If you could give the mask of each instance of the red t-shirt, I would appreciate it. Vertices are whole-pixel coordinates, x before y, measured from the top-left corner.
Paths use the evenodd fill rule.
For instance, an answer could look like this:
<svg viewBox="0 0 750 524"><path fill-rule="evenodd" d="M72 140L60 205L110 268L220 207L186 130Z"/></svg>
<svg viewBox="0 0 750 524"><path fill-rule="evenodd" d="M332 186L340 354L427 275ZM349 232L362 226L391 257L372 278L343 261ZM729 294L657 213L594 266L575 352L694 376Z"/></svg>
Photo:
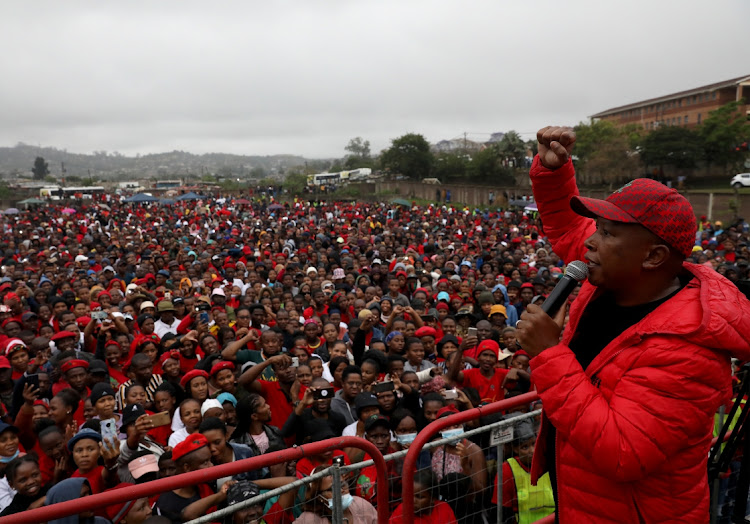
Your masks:
<svg viewBox="0 0 750 524"><path fill-rule="evenodd" d="M103 492L105 488L104 480L102 474L105 466L98 466L86 474L82 474L77 468L71 477L82 477L88 479L91 489L91 495Z"/></svg>
<svg viewBox="0 0 750 524"><path fill-rule="evenodd" d="M482 402L495 402L504 399L505 393L502 384L504 379L508 372L508 369L495 368L492 378L487 378L482 375L480 369L475 369L463 370L463 380L460 384L461 387L472 387L477 389Z"/></svg>
<svg viewBox="0 0 750 524"><path fill-rule="evenodd" d="M282 429L287 419L292 415L293 407L286 393L282 390L281 385L278 381L271 381L259 380L262 390L261 394L269 405L271 410L271 420L270 424Z"/></svg>
<svg viewBox="0 0 750 524"><path fill-rule="evenodd" d="M432 511L428 514L416 515L412 517L413 524L457 524L455 516L451 508L447 503L440 501L435 501ZM403 505L399 504L389 520L389 524L400 524L405 521L403 517Z"/></svg>

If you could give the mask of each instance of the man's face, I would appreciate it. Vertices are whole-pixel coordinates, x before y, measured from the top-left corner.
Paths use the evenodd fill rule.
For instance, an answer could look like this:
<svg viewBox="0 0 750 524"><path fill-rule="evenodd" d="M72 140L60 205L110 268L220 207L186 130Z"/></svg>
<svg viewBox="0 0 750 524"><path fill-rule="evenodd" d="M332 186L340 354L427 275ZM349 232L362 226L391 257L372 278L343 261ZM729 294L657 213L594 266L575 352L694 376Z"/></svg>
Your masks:
<svg viewBox="0 0 750 524"><path fill-rule="evenodd" d="M77 367L70 370L66 373L66 377L68 382L72 388L78 391L82 391L85 389L88 376L88 374L84 368L81 367Z"/></svg>
<svg viewBox="0 0 750 524"><path fill-rule="evenodd" d="M357 394L361 392L362 386L362 379L360 374L356 373L350 373L346 378L346 379L343 383L343 395L348 399L353 399Z"/></svg>
<svg viewBox="0 0 750 524"><path fill-rule="evenodd" d="M183 472L195 471L209 468L213 466L211 459L212 455L208 446L205 446L192 452L187 463L183 465Z"/></svg>
<svg viewBox="0 0 750 524"><path fill-rule="evenodd" d="M252 322L254 326L258 327L263 323L264 317L264 312L263 310L259 308L255 308L252 312L251 314Z"/></svg>
<svg viewBox="0 0 750 524"><path fill-rule="evenodd" d="M584 258L588 261L589 274L588 279L591 284L612 291L622 290L632 286L639 277L644 259L653 243L653 235L640 225L636 224L624 224L597 217L596 221L597 229L583 244L588 250Z"/></svg>

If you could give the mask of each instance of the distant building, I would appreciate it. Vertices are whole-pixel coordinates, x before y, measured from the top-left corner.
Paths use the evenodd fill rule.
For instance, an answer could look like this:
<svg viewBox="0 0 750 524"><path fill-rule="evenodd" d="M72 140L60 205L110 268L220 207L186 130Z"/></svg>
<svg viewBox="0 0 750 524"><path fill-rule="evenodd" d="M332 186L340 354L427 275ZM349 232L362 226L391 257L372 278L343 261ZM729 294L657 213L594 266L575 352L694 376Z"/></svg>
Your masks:
<svg viewBox="0 0 750 524"><path fill-rule="evenodd" d="M183 179L173 179L171 180L157 180L154 186L155 189L172 189L177 188L183 185Z"/></svg>
<svg viewBox="0 0 750 524"><path fill-rule="evenodd" d="M746 103L741 107L741 111L750 117L750 106L747 102L750 97L750 76L744 76L725 81L609 109L598 113L591 116L592 121L609 121L619 126L624 126L630 124L636 124L647 130L652 130L663 125L693 127L699 125L708 115L712 111L727 103L745 98Z"/></svg>

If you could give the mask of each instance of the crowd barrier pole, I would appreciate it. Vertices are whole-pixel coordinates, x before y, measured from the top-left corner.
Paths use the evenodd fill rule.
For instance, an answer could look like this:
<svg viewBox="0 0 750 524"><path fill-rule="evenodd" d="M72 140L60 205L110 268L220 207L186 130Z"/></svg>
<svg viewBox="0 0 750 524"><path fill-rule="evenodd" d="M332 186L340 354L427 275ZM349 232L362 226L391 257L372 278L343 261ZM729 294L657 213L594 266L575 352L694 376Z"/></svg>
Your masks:
<svg viewBox="0 0 750 524"><path fill-rule="evenodd" d="M110 491L23 512L0 518L0 524L36 524L77 514L85 510L94 510L131 500L147 497L182 487L186 485L203 483L280 463L299 459L346 447L359 448L372 457L377 471L377 481L386 483L388 478L385 460L376 447L365 439L347 436L343 436L271 453L161 479L142 484ZM389 518L387 490L377 490L377 511L379 524L387 524Z"/></svg>
<svg viewBox="0 0 750 524"><path fill-rule="evenodd" d="M407 453L404 462L402 498L404 521L411 524L414 518L414 486L413 479L417 469L418 456L425 445L431 440L433 436L446 427L463 423L503 411L507 411L519 406L529 405L539 399L539 395L535 392L530 392L509 399L493 403L435 420L418 433Z"/></svg>

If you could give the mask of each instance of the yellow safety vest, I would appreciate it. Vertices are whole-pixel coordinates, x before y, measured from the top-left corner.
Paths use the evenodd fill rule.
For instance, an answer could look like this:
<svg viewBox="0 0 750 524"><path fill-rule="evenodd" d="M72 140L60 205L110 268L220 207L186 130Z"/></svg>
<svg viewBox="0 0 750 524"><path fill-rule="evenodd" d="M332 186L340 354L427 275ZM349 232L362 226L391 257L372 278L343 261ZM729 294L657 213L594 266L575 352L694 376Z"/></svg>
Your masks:
<svg viewBox="0 0 750 524"><path fill-rule="evenodd" d="M530 524L551 514L555 511L555 507L554 496L548 472L540 477L536 486L531 485L530 474L513 458L509 458L508 462L511 468L513 475L517 494L518 506L518 512L516 516L518 524Z"/></svg>

